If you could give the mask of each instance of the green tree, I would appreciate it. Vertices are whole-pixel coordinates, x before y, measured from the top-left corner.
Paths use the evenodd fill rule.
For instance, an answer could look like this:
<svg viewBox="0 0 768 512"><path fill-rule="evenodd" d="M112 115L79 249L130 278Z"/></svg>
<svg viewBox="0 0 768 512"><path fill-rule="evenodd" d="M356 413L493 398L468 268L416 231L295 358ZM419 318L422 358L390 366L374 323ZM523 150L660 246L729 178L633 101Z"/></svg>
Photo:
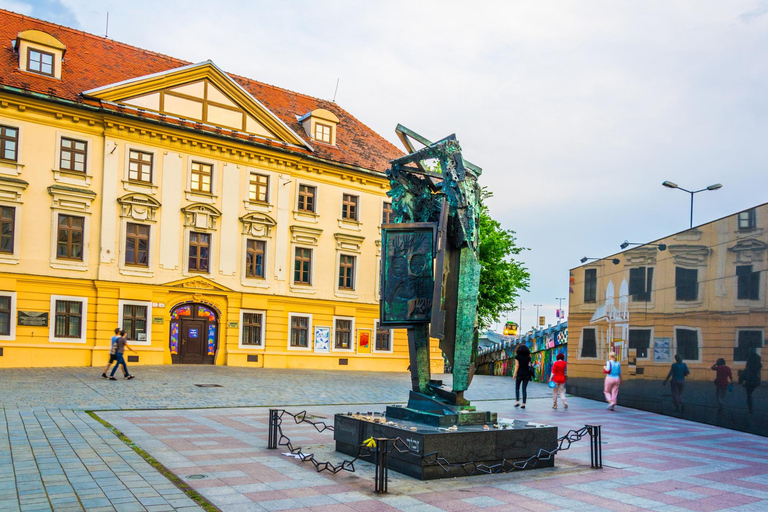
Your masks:
<svg viewBox="0 0 768 512"><path fill-rule="evenodd" d="M516 245L515 231L503 229L498 221L491 218L486 202L493 194L483 186L480 193L479 238L479 261L481 265L479 284L478 311L478 324L481 331L487 329L493 322L498 321L501 314L506 311L513 310L515 301L519 295L518 290L528 290L530 275L523 263L513 258L528 249Z"/></svg>

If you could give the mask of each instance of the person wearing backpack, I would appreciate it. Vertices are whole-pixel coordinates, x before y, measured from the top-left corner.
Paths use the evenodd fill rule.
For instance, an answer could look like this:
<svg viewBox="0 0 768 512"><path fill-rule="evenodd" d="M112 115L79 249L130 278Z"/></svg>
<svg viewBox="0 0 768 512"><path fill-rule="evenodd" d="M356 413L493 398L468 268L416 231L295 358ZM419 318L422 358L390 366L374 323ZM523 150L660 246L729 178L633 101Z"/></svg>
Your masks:
<svg viewBox="0 0 768 512"><path fill-rule="evenodd" d="M111 338L111 342L110 355L109 361L104 368L101 377L105 379L108 379L107 373L112 363L116 361L115 355L117 346L117 341L119 337L120 328L115 328L114 333L116 334Z"/></svg>
<svg viewBox="0 0 768 512"><path fill-rule="evenodd" d="M671 390L673 403L676 411L682 412L684 409L684 405L682 402L682 394L684 386L685 377L689 375L690 372L681 355L676 353L675 358L676 362L672 364L669 372L663 383L664 386L671 378Z"/></svg>

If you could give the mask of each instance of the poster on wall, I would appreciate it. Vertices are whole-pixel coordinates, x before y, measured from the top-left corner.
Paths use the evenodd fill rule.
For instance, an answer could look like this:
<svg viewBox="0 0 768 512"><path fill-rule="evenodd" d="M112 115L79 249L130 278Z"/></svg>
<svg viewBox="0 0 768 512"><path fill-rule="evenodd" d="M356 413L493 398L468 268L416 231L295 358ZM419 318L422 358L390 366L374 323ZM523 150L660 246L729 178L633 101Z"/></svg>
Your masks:
<svg viewBox="0 0 768 512"><path fill-rule="evenodd" d="M672 358L671 351L671 338L667 337L654 337L653 358L653 362L671 362Z"/></svg>
<svg viewBox="0 0 768 512"><path fill-rule="evenodd" d="M330 333L331 327L326 327L316 326L314 336L314 352L319 353L330 353Z"/></svg>
<svg viewBox="0 0 768 512"><path fill-rule="evenodd" d="M371 353L371 329L358 329L358 353Z"/></svg>

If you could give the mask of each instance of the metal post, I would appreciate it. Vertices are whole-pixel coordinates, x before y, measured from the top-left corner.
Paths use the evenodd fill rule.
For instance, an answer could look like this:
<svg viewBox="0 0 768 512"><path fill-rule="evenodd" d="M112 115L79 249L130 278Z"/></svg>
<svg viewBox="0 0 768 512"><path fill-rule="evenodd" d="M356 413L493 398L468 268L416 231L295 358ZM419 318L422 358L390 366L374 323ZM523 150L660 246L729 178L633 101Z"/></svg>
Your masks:
<svg viewBox="0 0 768 512"><path fill-rule="evenodd" d="M601 436L601 425L587 425L589 436L590 434L591 456L591 468L602 469L602 459Z"/></svg>
<svg viewBox="0 0 768 512"><path fill-rule="evenodd" d="M379 494L386 494L388 491L387 481L388 483L388 455L389 449L388 445L389 439L385 438L375 438L376 442L375 481L375 492Z"/></svg>
<svg viewBox="0 0 768 512"><path fill-rule="evenodd" d="M692 228L693 217L694 197L694 193L696 192L690 192L691 197L690 214L690 228Z"/></svg>
<svg viewBox="0 0 768 512"><path fill-rule="evenodd" d="M277 449L278 437L279 409L269 409L269 428L268 449Z"/></svg>

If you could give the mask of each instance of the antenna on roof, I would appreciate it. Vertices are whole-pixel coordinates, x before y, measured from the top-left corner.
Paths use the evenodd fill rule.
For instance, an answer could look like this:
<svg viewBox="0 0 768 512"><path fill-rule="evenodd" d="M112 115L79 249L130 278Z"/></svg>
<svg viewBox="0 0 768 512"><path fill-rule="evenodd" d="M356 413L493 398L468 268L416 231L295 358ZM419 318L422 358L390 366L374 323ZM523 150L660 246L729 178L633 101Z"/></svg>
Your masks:
<svg viewBox="0 0 768 512"><path fill-rule="evenodd" d="M341 77L337 78L337 82L336 87L334 93L333 100L331 100L335 103L340 79L340 78Z"/></svg>
<svg viewBox="0 0 768 512"><path fill-rule="evenodd" d="M109 12L107 12L106 19L106 24L105 37L108 37L109 19Z"/></svg>

